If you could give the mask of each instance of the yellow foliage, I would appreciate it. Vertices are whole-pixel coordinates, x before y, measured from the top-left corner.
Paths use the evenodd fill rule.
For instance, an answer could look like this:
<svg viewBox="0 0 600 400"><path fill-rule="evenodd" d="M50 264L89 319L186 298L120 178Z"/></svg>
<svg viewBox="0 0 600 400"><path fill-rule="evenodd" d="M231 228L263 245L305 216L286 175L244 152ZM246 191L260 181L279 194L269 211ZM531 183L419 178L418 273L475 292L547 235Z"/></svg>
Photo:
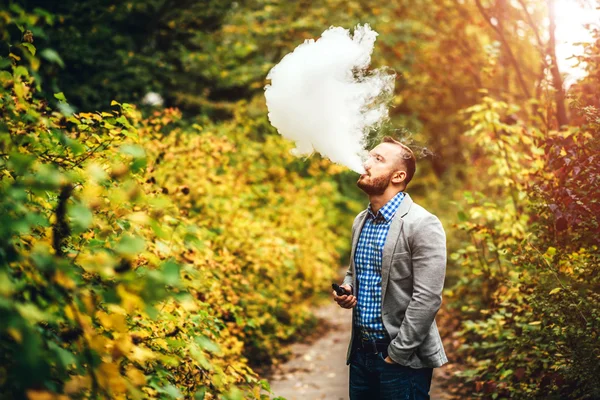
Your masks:
<svg viewBox="0 0 600 400"><path fill-rule="evenodd" d="M7 148L8 178L0 181L3 196L0 205L19 222L9 231L19 260L0 269L0 276L10 276L9 284L0 283L1 304L9 304L12 325L4 335L36 357L25 357L34 366L42 363L47 374L41 380L51 381L58 394L40 391L28 391L29 399L82 398L90 397L133 398L193 397L203 391L206 399L242 393L247 398L260 398L259 378L251 366L269 364L283 352L283 344L309 328L312 321L308 306L313 296L328 287L339 264L340 237L338 202L342 201L331 176L341 173L340 168L322 159L299 161L289 154L292 145L277 135L256 136L263 122L248 117L241 104L235 118L227 123L180 128L181 112L169 108L144 119L132 105L113 103L121 112L76 114L65 117L58 113L25 123L20 120L17 106L3 108L6 125L21 124L9 132L15 143L30 131L33 145ZM20 104L34 116L42 106L31 97L26 83L20 81ZM5 104L15 100L3 92Z"/></svg>

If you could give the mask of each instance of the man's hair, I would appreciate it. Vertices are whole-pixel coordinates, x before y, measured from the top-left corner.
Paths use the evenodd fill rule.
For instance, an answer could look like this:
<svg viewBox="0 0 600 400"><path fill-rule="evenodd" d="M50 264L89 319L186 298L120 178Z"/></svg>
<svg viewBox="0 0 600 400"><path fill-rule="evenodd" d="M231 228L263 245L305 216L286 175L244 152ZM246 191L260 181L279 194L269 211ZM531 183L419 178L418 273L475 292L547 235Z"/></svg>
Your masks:
<svg viewBox="0 0 600 400"><path fill-rule="evenodd" d="M387 136L382 139L382 143L390 143L395 144L401 147L402 151L401 156L401 162L405 165L406 170L405 188L412 179L415 173L416 169L416 158L413 152L410 148L399 141L389 136Z"/></svg>

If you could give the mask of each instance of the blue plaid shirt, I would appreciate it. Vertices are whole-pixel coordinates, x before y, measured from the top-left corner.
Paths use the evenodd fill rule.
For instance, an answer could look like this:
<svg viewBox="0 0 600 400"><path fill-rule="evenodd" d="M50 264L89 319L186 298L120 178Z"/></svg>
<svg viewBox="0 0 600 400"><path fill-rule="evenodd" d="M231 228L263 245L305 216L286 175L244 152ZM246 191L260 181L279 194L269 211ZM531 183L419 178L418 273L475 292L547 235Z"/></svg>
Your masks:
<svg viewBox="0 0 600 400"><path fill-rule="evenodd" d="M358 241L354 259L355 263L356 279L358 290L358 301L354 311L355 323L368 339L382 339L388 337L382 322L381 309L381 280L382 258L383 249L392 219L405 196L404 192L400 192L389 201L374 215L369 204L366 220Z"/></svg>

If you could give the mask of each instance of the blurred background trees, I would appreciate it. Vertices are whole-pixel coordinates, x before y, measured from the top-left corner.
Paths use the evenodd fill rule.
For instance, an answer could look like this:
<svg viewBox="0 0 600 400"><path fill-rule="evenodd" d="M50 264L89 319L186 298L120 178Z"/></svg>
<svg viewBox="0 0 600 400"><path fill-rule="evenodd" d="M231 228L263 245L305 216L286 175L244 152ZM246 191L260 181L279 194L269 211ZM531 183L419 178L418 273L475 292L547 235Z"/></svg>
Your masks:
<svg viewBox="0 0 600 400"><path fill-rule="evenodd" d="M267 365L280 357L283 343L311 325L306 307L334 274L340 259L347 258L349 222L366 201L354 186L356 176L316 157L307 161L289 158L288 147L267 122L263 93L267 71L304 39L315 38L331 25L348 27L367 22L379 33L373 63L394 68L398 76L388 132L410 143L422 157L410 193L442 219L448 232L450 256L446 297L445 339L457 373L450 385L457 395L490 398L599 398L598 374L600 196L599 145L600 27L577 28L585 15L596 15L597 0L539 0L251 1L18 1L0 7L0 83L2 87L0 153L2 229L0 303L2 363L0 382L10 398L40 398L46 392L85 397L124 393L134 396L258 396L266 386L249 366ZM568 67L573 50L563 41L585 42L571 61L580 66ZM235 373L225 366L236 358ZM24 371L38 371L34 380Z"/></svg>

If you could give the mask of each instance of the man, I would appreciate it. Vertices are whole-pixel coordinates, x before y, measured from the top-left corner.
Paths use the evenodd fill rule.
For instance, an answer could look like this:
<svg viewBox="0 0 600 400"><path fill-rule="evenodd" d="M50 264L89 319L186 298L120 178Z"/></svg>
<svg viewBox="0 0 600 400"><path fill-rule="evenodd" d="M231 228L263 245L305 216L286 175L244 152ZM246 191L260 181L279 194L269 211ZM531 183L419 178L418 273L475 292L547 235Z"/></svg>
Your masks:
<svg viewBox="0 0 600 400"><path fill-rule="evenodd" d="M415 203L405 191L416 170L416 160L412 150L389 136L371 151L364 165L366 173L360 176L357 184L369 197L370 205L357 216L353 224L351 261L342 286L351 294L339 296L333 291L334 299L342 308L353 308L353 328L346 361L350 366L350 399L428 399L433 369L446 363L447 359L434 318L440 307L446 264L446 240L443 228L438 218Z"/></svg>

